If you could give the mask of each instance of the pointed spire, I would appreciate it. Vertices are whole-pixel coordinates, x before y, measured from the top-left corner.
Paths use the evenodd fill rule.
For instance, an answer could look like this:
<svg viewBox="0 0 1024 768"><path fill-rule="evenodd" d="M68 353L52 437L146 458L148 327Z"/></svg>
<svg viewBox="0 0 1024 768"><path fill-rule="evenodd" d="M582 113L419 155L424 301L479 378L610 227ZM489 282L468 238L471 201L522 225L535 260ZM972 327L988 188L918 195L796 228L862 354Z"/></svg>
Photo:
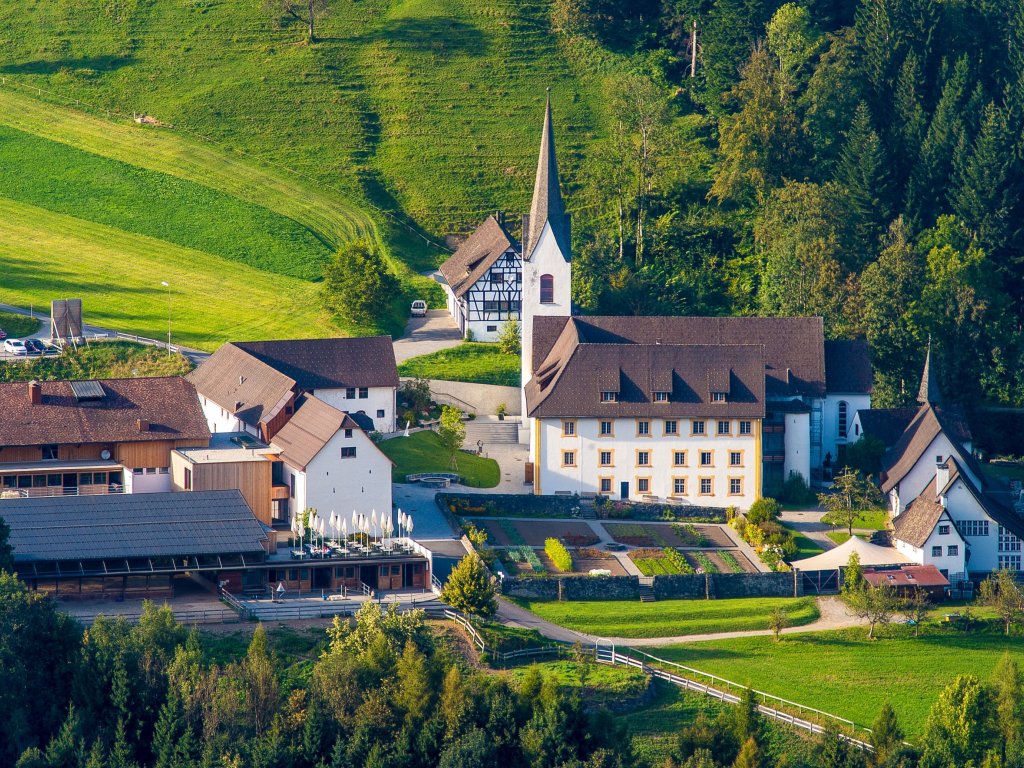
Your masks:
<svg viewBox="0 0 1024 768"><path fill-rule="evenodd" d="M557 243L566 261L571 259L569 219L564 210L560 189L552 122L550 89L548 89L538 165L531 208L528 220L524 222L523 245L523 257L529 260L541 237L545 224L550 224Z"/></svg>
<svg viewBox="0 0 1024 768"><path fill-rule="evenodd" d="M940 394L938 377L934 368L933 359L931 355L931 337L929 336L925 362L918 397L918 403L940 404L942 399Z"/></svg>

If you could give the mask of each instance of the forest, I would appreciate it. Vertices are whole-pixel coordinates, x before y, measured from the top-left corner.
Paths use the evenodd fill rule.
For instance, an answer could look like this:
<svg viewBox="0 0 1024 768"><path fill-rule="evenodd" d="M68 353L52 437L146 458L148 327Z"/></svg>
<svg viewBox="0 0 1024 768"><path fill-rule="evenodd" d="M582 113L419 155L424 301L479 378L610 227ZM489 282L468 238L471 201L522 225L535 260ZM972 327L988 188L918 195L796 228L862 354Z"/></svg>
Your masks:
<svg viewBox="0 0 1024 768"><path fill-rule="evenodd" d="M996 0L803 0L556 0L552 21L559 33L629 54L638 75L618 79L607 99L619 126L601 147L574 197L575 298L588 312L638 314L731 314L822 315L829 338L867 338L874 353L876 407L913 404L926 348L930 339L945 397L974 409L981 404L1024 405L1024 236L1020 227L1024 210L1024 5Z"/></svg>

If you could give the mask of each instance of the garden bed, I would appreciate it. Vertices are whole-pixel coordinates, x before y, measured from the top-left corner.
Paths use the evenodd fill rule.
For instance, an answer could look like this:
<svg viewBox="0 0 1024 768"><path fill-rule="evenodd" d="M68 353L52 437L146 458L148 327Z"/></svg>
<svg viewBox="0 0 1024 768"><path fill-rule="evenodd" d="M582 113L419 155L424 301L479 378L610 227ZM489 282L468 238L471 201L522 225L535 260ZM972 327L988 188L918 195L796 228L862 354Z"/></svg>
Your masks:
<svg viewBox="0 0 1024 768"><path fill-rule="evenodd" d="M736 546L728 534L718 525L673 524L669 525L648 523L630 523L608 522L603 524L607 532L618 542L627 545L645 547L688 547L727 548Z"/></svg>
<svg viewBox="0 0 1024 768"><path fill-rule="evenodd" d="M547 522L520 520L473 518L474 524L485 530L494 546L524 545L534 547L543 546L546 539L552 537L561 539L567 546L590 546L599 542L599 538L586 522L567 521Z"/></svg>

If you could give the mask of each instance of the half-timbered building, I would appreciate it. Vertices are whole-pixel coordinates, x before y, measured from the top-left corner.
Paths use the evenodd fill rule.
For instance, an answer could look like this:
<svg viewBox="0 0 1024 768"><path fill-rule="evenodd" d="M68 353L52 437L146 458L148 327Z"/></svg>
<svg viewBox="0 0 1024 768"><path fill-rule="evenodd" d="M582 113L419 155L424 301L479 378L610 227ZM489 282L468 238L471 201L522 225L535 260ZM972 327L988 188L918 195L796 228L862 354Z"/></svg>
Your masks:
<svg viewBox="0 0 1024 768"><path fill-rule="evenodd" d="M511 320L519 321L521 317L521 297L522 273L519 242L506 230L503 214L499 212L487 218L483 223L440 268L447 299L447 307L463 335L478 341L497 341L505 323Z"/></svg>

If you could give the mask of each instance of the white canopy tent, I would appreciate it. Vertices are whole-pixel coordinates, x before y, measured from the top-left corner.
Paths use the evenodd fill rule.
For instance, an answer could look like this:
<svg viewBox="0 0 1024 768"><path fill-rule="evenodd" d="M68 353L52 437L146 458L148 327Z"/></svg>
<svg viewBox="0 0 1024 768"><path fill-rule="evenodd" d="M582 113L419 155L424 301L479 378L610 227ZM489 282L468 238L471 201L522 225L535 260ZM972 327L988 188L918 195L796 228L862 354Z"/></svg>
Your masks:
<svg viewBox="0 0 1024 768"><path fill-rule="evenodd" d="M831 570L846 567L852 554L857 552L861 565L866 567L885 565L914 564L910 558L894 548L877 545L854 536L838 547L815 556L791 562L793 568L804 572Z"/></svg>

